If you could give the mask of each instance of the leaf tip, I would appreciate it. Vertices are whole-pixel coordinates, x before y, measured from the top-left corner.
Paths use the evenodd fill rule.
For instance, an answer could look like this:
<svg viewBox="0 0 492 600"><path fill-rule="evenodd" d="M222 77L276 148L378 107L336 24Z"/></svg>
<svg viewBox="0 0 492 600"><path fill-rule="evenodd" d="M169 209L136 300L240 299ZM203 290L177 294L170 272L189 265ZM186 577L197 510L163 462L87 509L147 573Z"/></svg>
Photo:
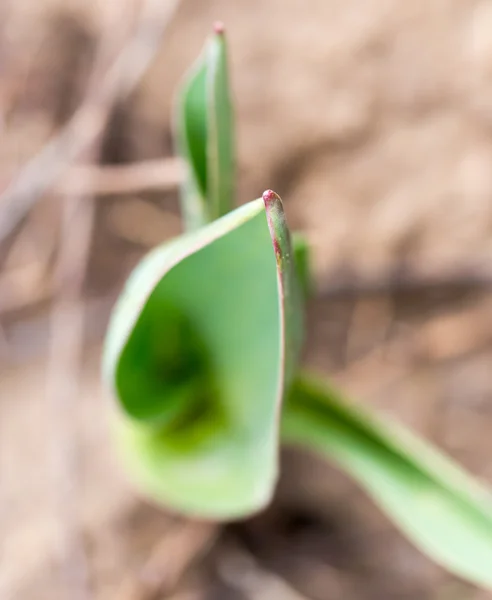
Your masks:
<svg viewBox="0 0 492 600"><path fill-rule="evenodd" d="M225 27L223 22L221 21L216 21L213 28L216 35L223 35L225 31Z"/></svg>
<svg viewBox="0 0 492 600"><path fill-rule="evenodd" d="M272 207L271 206L275 203L281 203L281 200L279 196L272 190L267 190L263 193L262 197L266 208Z"/></svg>

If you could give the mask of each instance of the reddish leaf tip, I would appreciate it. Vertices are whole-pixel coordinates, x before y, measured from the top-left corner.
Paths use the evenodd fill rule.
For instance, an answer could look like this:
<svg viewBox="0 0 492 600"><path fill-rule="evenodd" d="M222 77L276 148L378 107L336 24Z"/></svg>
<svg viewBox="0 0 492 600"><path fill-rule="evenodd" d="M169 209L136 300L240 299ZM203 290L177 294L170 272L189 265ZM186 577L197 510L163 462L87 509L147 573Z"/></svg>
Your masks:
<svg viewBox="0 0 492 600"><path fill-rule="evenodd" d="M215 34L220 35L224 34L225 28L224 23L220 21L216 21L214 24L214 30Z"/></svg>
<svg viewBox="0 0 492 600"><path fill-rule="evenodd" d="M263 193L262 197L266 207L267 206L271 205L273 202L277 201L281 201L278 195L272 190L267 190Z"/></svg>

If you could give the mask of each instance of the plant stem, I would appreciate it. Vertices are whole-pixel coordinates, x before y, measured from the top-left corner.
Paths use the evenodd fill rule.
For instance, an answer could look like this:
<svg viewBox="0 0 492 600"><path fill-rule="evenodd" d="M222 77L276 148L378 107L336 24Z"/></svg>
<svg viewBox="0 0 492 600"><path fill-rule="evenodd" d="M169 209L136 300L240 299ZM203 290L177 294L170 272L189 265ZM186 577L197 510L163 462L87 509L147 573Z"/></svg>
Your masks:
<svg viewBox="0 0 492 600"><path fill-rule="evenodd" d="M482 488L449 460L396 423L385 423L359 407L355 408L326 386L302 376L294 384L285 403L283 418L283 437L286 442L304 446L332 460L355 479L413 543L431 558L453 573L487 589L492 588L492 500Z"/></svg>

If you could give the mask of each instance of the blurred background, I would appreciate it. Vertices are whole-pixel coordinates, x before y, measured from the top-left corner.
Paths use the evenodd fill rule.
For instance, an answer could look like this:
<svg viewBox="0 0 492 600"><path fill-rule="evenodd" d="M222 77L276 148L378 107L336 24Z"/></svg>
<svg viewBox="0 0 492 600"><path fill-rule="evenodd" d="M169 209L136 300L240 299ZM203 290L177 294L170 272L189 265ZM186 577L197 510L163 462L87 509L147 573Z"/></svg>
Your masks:
<svg viewBox="0 0 492 600"><path fill-rule="evenodd" d="M483 479L492 482L492 7L490 0L236 0L0 0L0 600L378 600L485 599L492 596L455 581L413 549L347 477L313 457L290 450L283 452L281 482L271 509L251 520L223 527L188 522L146 504L129 488L112 454L107 417L109 401L99 379L100 348L110 309L129 271L150 247L181 232L176 188L181 167L172 156L172 107L177 83L197 55L217 18L226 23L238 130L238 204L272 187L283 197L291 227L305 231L313 246L317 296L309 305L306 361L358 400L410 425Z"/></svg>

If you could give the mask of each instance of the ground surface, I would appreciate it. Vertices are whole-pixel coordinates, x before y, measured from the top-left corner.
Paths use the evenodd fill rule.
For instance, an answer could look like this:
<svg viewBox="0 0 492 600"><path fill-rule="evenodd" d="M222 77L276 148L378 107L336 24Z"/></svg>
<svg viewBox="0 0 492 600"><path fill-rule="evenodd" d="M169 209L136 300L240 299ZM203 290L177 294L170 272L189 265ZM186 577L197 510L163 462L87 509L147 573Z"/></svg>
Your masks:
<svg viewBox="0 0 492 600"><path fill-rule="evenodd" d="M103 162L123 163L167 156L171 153L170 117L173 91L185 67L194 59L215 18L225 20L230 41L233 85L237 102L239 165L238 201L257 197L265 187L276 189L284 198L291 224L306 231L313 244L318 297L310 303L306 361L338 383L347 393L412 426L447 451L480 477L492 482L492 295L483 283L492 279L492 3L469 0L399 2L383 0L252 0L240 2L183 0L166 32L156 60L136 92L116 107L103 146ZM48 285L56 251L53 245L59 223L59 203L50 195L31 212L27 240L17 244L2 268L7 276L0 281L0 310L2 317L0 400L0 523L2 531L0 597L10 600L78 599L81 559L59 572L67 536L60 533L61 523L80 521L92 596L95 600L208 599L420 600L491 597L451 579L415 551L346 477L314 458L288 449L283 455L282 478L273 507L253 520L220 529L182 521L153 508L133 495L112 456L107 427L108 402L99 380L99 352L109 307L127 272L148 247L180 231L176 193L166 192L124 194L98 200L86 282L87 318L81 384L69 415L79 456L73 493L59 464L64 445L56 408L45 390L53 293ZM79 106L104 20L115 18L109 2L22 1L4 5L0 74L0 105L5 116L0 147L0 184L3 188L22 163L37 153ZM68 509L62 498L76 498Z"/></svg>

